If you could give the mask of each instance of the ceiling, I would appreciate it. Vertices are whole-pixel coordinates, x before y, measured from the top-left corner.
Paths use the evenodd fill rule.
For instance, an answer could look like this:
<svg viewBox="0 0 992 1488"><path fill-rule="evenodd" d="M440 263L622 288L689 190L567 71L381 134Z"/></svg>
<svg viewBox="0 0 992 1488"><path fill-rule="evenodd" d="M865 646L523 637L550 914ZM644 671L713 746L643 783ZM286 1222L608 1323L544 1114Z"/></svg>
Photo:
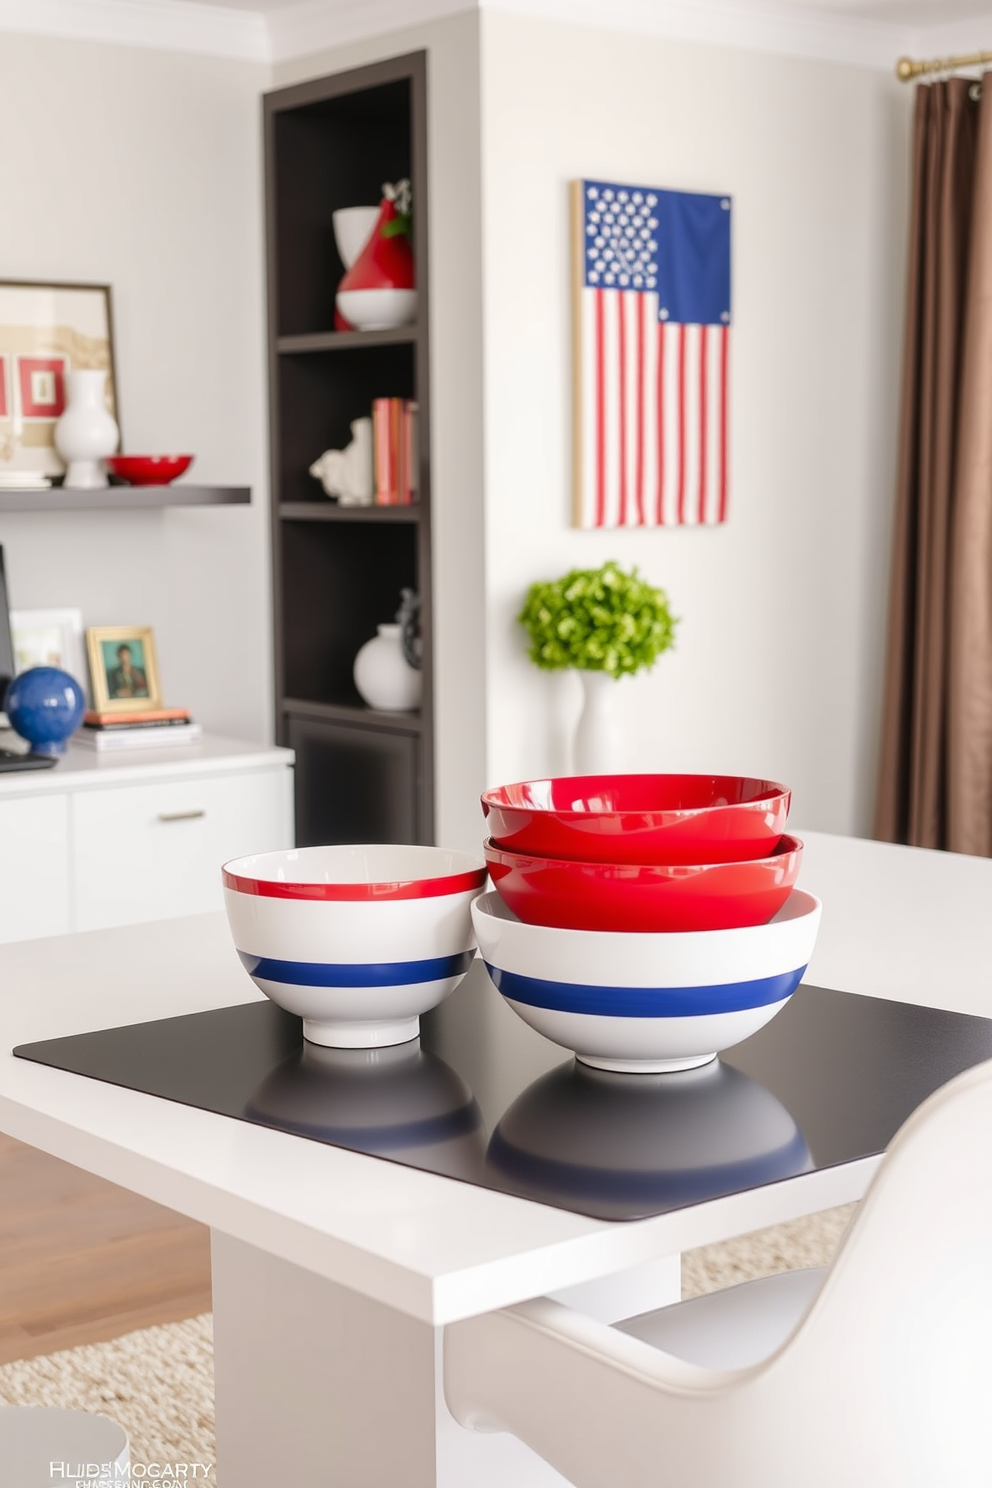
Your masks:
<svg viewBox="0 0 992 1488"><path fill-rule="evenodd" d="M882 21L910 29L974 20L986 20L992 28L992 4L987 0L774 0L785 11L820 13L853 21ZM299 4L299 0L202 0L202 3L238 10L272 14L292 9ZM741 10L754 9L749 0L729 0L729 4ZM666 8L662 2L654 7L661 13ZM398 0L397 13L403 9L402 0ZM476 8L467 0L464 9ZM173 0L173 3L185 3L185 0ZM557 8L567 11L567 4Z"/></svg>
<svg viewBox="0 0 992 1488"><path fill-rule="evenodd" d="M992 47L992 0L0 0L0 29L244 58L270 64L466 11L500 9L585 23L618 30L673 36L764 51L891 69L898 55L934 56Z"/></svg>

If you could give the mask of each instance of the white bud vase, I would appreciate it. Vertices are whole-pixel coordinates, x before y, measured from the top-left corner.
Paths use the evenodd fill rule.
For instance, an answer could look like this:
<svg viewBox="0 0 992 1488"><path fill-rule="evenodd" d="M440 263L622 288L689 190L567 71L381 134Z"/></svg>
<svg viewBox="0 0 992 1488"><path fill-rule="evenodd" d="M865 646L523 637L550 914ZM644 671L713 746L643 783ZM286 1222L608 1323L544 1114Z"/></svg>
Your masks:
<svg viewBox="0 0 992 1488"><path fill-rule="evenodd" d="M377 636L364 644L356 655L353 671L355 684L363 700L371 707L386 711L408 711L420 707L422 691L422 673L407 663L402 651L401 626L397 623L379 624Z"/></svg>
<svg viewBox="0 0 992 1488"><path fill-rule="evenodd" d="M615 693L618 683L613 675L603 671L580 669L579 674L583 688L583 704L576 731L574 745L574 770L577 775L589 775L615 773L622 769L623 750L620 729L615 710Z"/></svg>
<svg viewBox="0 0 992 1488"><path fill-rule="evenodd" d="M65 487L84 489L106 487L108 483L103 460L117 450L119 439L118 426L106 407L105 399L106 371L89 369L71 371L66 375L67 407L55 425L54 437L56 447L67 466Z"/></svg>

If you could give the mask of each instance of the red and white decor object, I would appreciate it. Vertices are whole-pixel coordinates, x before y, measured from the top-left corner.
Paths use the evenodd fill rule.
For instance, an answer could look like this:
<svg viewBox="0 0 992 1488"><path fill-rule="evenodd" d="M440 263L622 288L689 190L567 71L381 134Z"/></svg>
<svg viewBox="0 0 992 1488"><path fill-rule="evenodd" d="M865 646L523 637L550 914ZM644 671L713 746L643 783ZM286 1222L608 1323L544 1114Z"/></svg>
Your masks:
<svg viewBox="0 0 992 1488"><path fill-rule="evenodd" d="M731 200L727 197L583 179L572 187L575 355L574 524L585 529L719 524L726 520L728 499L728 406L731 264Z"/></svg>
<svg viewBox="0 0 992 1488"><path fill-rule="evenodd" d="M346 271L351 269L365 246L378 220L381 209L379 205L369 206L356 206L338 209L331 214L336 245L343 265Z"/></svg>
<svg viewBox="0 0 992 1488"><path fill-rule="evenodd" d="M357 330L393 329L411 323L416 317L417 299L413 256L409 238L411 197L409 181L401 181L394 186L387 183L383 188L383 197L373 229L355 261L347 270L338 289L336 300L337 315Z"/></svg>
<svg viewBox="0 0 992 1488"><path fill-rule="evenodd" d="M346 271L350 270L367 242L378 220L380 206L354 206L337 210L332 213L332 221L336 245L343 265ZM339 309L335 307L334 330L352 331L357 328L346 320Z"/></svg>

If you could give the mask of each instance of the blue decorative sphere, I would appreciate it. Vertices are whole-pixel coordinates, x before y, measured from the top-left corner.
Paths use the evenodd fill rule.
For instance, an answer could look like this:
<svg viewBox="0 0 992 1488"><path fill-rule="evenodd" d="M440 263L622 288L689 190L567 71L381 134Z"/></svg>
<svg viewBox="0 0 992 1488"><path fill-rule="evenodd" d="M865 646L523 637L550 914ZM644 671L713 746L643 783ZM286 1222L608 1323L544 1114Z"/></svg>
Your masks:
<svg viewBox="0 0 992 1488"><path fill-rule="evenodd" d="M81 723L85 707L85 699L83 687L66 672L53 667L41 666L28 669L13 679L7 690L4 707L12 728L30 743L33 753L43 755L57 755L64 753L66 741Z"/></svg>

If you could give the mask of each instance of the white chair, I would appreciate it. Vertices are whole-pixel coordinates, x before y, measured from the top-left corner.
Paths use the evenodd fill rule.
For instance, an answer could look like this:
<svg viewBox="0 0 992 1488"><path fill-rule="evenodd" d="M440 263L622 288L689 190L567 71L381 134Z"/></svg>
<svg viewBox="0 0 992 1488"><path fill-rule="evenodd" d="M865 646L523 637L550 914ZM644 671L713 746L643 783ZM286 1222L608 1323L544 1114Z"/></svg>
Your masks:
<svg viewBox="0 0 992 1488"><path fill-rule="evenodd" d="M897 1134L832 1265L825 1271L794 1273L745 1284L610 1327L545 1298L450 1326L445 1333L445 1388L450 1409L464 1427L513 1432L578 1488L974 1488L992 1485L992 1060L965 1073L932 1095Z"/></svg>
<svg viewBox="0 0 992 1488"><path fill-rule="evenodd" d="M128 1437L120 1425L106 1417L82 1411L46 1407L6 1406L0 1405L0 1488L67 1488L79 1482L127 1484L130 1462Z"/></svg>

